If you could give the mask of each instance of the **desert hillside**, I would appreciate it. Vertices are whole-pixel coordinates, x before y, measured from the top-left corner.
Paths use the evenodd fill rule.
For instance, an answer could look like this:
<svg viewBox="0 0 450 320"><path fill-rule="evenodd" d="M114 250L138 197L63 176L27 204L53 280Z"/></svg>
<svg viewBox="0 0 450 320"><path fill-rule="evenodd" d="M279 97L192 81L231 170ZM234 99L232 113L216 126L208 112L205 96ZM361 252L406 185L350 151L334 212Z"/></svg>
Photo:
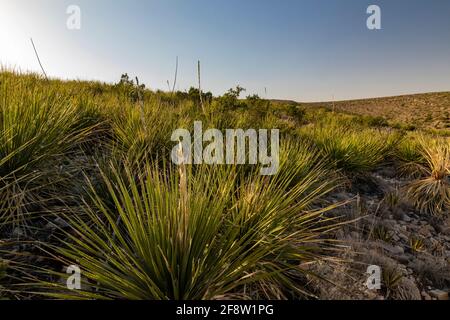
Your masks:
<svg viewBox="0 0 450 320"><path fill-rule="evenodd" d="M315 107L321 106L343 112L360 115L381 116L390 122L390 124L400 126L414 126L422 128L450 131L450 92L440 92L436 93L431 93L408 95L380 98L331 102L315 103L300 103L304 106Z"/></svg>

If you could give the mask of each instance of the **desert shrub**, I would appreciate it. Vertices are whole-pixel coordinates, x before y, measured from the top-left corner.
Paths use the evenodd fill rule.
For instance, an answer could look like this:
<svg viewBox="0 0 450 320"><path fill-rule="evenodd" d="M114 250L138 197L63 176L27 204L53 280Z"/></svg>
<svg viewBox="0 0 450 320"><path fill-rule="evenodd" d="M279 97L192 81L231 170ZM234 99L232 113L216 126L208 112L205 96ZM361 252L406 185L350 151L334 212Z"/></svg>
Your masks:
<svg viewBox="0 0 450 320"><path fill-rule="evenodd" d="M140 84L138 78L132 79L130 77L127 73L121 75L120 81L114 85L114 89L117 94L127 97L131 102L136 103L141 99L142 93L145 89L145 84Z"/></svg>
<svg viewBox="0 0 450 320"><path fill-rule="evenodd" d="M200 92L198 88L191 87L188 91L186 96L185 94L184 97L197 104L201 103L200 102ZM202 92L202 101L207 104L211 103L213 99L213 96L211 92Z"/></svg>
<svg viewBox="0 0 450 320"><path fill-rule="evenodd" d="M419 140L426 138L422 135L414 133L410 133L406 135L400 141L396 146L395 153L396 157L401 161L408 163L414 163L423 162L423 155L420 151L420 144Z"/></svg>
<svg viewBox="0 0 450 320"><path fill-rule="evenodd" d="M38 285L45 295L58 298L135 299L207 299L249 296L249 289L264 285L265 291L261 291L267 297L271 297L271 292L286 295L293 293L300 294L304 292L299 277L303 272L299 263L320 261L333 246L327 239L326 234L334 225L333 221L324 219L327 208L317 211L307 211L309 204L330 190L323 186L318 186L315 192L305 194L304 190L309 188L324 172L317 168L288 190L286 186L287 180L255 176L245 179L238 179L239 174L234 168L201 166L194 171L186 167L164 170L151 165L146 165L138 172L127 169L125 175L117 174L113 182L104 176L109 191L115 203L115 210L110 209L96 193L92 194L93 205L86 206L84 215L69 216L72 230L66 234L65 245L54 248L65 264L74 262L81 267L84 276L83 291L67 291L66 286L39 281ZM296 176L295 168L284 176ZM45 271L62 276L50 270Z"/></svg>
<svg viewBox="0 0 450 320"><path fill-rule="evenodd" d="M245 92L246 90L238 85L236 88L232 88L228 90L225 94L221 96L216 98L215 100L218 106L218 109L225 110L244 108L247 106L245 100L240 100L239 98L242 92Z"/></svg>
<svg viewBox="0 0 450 320"><path fill-rule="evenodd" d="M388 268L383 269L382 277L382 282L383 288L386 292L386 296L389 300L393 294L395 294L398 289L401 282L404 277L402 272L399 269L392 267Z"/></svg>
<svg viewBox="0 0 450 320"><path fill-rule="evenodd" d="M300 134L311 140L316 146L322 150L327 157L335 164L337 168L349 172L359 173L373 169L391 156L393 149L399 138L397 134L387 131L380 131L371 129L357 130L347 127L336 125L329 125L325 126L308 126L300 130Z"/></svg>
<svg viewBox="0 0 450 320"><path fill-rule="evenodd" d="M407 195L414 201L417 208L426 213L437 215L448 213L450 206L450 142L446 139L442 139L431 141L422 140L419 141L420 145L420 151L424 160L422 163L416 163L412 164L420 178L412 182L408 187Z"/></svg>
<svg viewBox="0 0 450 320"><path fill-rule="evenodd" d="M398 123L394 123L396 124L393 124L393 128L398 129L404 131L415 131L417 130L417 126L413 124Z"/></svg>
<svg viewBox="0 0 450 320"><path fill-rule="evenodd" d="M372 234L373 239L378 240L380 240L387 243L391 243L393 233L385 227L381 225L378 225L373 229Z"/></svg>
<svg viewBox="0 0 450 320"><path fill-rule="evenodd" d="M167 149L172 132L175 128L175 119L170 110L146 101L142 109L139 105L132 104L124 106L118 106L112 111L111 118L111 125L113 132L113 138L111 142L114 149L124 154L131 162L135 161L140 162L148 157L161 156Z"/></svg>
<svg viewBox="0 0 450 320"><path fill-rule="evenodd" d="M379 116L373 117L375 116L364 116L363 119L363 121L367 126L372 127L387 127L389 126L388 121L383 117Z"/></svg>
<svg viewBox="0 0 450 320"><path fill-rule="evenodd" d="M299 123L303 123L306 115L306 111L305 109L294 104L288 104L286 107L286 112L288 116L293 118L294 119Z"/></svg>
<svg viewBox="0 0 450 320"><path fill-rule="evenodd" d="M40 86L38 82L28 78L10 77L6 74L1 74L0 85L0 188L4 188L0 196L0 201L5 204L0 210L0 222L16 220L29 203L46 201L38 196L43 187L49 187L49 176L55 174L51 170L61 156L74 150L77 145L87 140L91 133L93 128L86 117L86 113L80 111L79 105L69 95L61 94L57 91L57 87Z"/></svg>
<svg viewBox="0 0 450 320"><path fill-rule="evenodd" d="M391 212L395 212L395 211L401 203L402 197L399 190L397 189L395 189L395 190L386 194L383 199L384 204Z"/></svg>
<svg viewBox="0 0 450 320"><path fill-rule="evenodd" d="M424 240L421 238L412 237L409 239L410 245L410 247L412 251L416 253L421 252L424 250Z"/></svg>
<svg viewBox="0 0 450 320"><path fill-rule="evenodd" d="M427 129L426 132L434 136L445 137L450 137L450 129L449 125L446 125L447 129Z"/></svg>
<svg viewBox="0 0 450 320"><path fill-rule="evenodd" d="M340 182L338 175L333 171L333 165L324 160L322 155L312 144L307 141L295 139L294 137L284 137L281 142L279 155L279 170L274 179L285 179L290 182L286 184L288 190L296 185L300 182L312 171L318 169L322 172L321 176L316 177L316 181L311 183L312 190L305 190L305 194L313 190L317 190L317 187L321 185L325 186L331 190L337 186ZM329 184L324 184L327 180Z"/></svg>

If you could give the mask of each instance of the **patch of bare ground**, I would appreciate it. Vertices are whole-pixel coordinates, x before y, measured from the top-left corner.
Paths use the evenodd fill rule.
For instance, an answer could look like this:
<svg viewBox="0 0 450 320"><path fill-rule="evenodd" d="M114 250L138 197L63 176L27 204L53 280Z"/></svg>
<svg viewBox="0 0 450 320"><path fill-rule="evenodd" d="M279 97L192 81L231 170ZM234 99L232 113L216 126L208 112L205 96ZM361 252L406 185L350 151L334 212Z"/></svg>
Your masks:
<svg viewBox="0 0 450 320"><path fill-rule="evenodd" d="M411 205L410 201L403 196L402 189L410 180L397 177L394 170L385 168L372 173L365 179L358 179L347 187L331 195L327 200L332 203L351 201L340 209L338 215L354 222L337 231L335 235L337 240L342 241L345 253L338 257L343 261L339 264L323 262L310 268L315 272L331 281L327 282L311 279L311 285L321 299L370 300L447 300L450 290L450 219L449 213L440 217L432 217L417 210ZM382 271L380 290L371 290L366 285L369 275L366 268L371 265L379 266Z"/></svg>

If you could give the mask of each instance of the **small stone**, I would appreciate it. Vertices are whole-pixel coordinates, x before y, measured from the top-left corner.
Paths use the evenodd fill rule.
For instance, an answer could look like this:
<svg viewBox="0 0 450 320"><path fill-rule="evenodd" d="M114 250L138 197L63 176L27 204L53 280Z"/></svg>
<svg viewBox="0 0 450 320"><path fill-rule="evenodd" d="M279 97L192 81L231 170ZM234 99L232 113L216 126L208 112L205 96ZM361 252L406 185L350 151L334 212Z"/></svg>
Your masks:
<svg viewBox="0 0 450 320"><path fill-rule="evenodd" d="M400 255L395 259L399 262L403 264L409 264L409 261L410 263L412 257L411 255L403 254L401 255Z"/></svg>
<svg viewBox="0 0 450 320"><path fill-rule="evenodd" d="M404 254L404 250L402 247L398 246L393 246L389 244L380 242L378 244L383 250L391 255L396 256Z"/></svg>
<svg viewBox="0 0 450 320"><path fill-rule="evenodd" d="M408 216L408 215L404 214L403 213L402 218L403 221L408 223L411 222L412 219Z"/></svg>
<svg viewBox="0 0 450 320"><path fill-rule="evenodd" d="M430 296L437 299L438 300L449 300L449 296L448 292L446 292L442 290L433 290L429 292Z"/></svg>
<svg viewBox="0 0 450 320"><path fill-rule="evenodd" d="M398 254L404 254L404 248L400 246L395 246L395 249Z"/></svg>

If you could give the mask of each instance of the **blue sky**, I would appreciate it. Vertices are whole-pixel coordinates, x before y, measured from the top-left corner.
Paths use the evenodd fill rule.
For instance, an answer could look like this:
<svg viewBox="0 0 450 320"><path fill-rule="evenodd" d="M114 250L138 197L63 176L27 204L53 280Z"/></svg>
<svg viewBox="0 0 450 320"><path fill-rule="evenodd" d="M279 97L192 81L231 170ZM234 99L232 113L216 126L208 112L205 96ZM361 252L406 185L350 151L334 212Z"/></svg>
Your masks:
<svg viewBox="0 0 450 320"><path fill-rule="evenodd" d="M180 62L178 89L183 90L196 84L196 61L201 59L203 88L219 94L238 84L246 88L248 94L256 93L264 97L267 87L267 97L310 101L337 100L436 91L450 91L450 0L201 0L0 0L0 63L6 66L23 70L39 70L29 39L33 37L47 72L50 76L63 78L94 79L111 82L117 81L124 72L137 76L151 88L167 88L166 80L173 80L176 55ZM380 5L382 12L382 30L371 31L366 28L366 8L372 4ZM81 9L81 30L68 30L66 8L70 5L78 5Z"/></svg>

